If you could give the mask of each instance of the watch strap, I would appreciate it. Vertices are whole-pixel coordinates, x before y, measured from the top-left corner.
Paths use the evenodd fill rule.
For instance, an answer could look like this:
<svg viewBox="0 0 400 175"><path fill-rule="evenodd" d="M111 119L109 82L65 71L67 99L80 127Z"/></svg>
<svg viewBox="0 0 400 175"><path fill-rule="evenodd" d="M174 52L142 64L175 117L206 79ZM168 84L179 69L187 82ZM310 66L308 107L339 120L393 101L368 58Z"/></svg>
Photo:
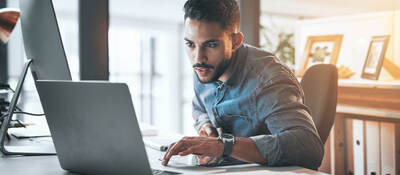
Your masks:
<svg viewBox="0 0 400 175"><path fill-rule="evenodd" d="M222 156L224 158L226 158L230 156L232 152L233 148L233 142L231 141L224 141L224 150Z"/></svg>

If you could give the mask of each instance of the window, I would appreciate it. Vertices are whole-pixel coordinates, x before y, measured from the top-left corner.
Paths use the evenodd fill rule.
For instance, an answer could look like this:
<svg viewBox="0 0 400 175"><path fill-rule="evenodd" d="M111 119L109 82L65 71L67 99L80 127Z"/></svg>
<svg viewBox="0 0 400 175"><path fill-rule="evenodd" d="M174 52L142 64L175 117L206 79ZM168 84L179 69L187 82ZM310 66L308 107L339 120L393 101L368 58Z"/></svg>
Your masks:
<svg viewBox="0 0 400 175"><path fill-rule="evenodd" d="M186 87L183 89L184 79L188 77L183 70L184 60L183 55L182 18L183 16L181 8L183 5L183 1L177 1L171 4L164 1L154 1L142 3L138 3L134 1L110 1L109 53L109 59L110 81L117 82L124 82L128 84L132 97L138 121L152 124L162 131L164 130L183 133L187 118L191 119L191 111L188 117L184 111L191 110L191 105L187 106L185 101ZM152 9L151 12L141 10L146 9ZM178 14L170 13L169 9L173 12L179 12ZM160 11L160 13L154 13L154 11ZM175 9L170 8L180 7Z"/></svg>

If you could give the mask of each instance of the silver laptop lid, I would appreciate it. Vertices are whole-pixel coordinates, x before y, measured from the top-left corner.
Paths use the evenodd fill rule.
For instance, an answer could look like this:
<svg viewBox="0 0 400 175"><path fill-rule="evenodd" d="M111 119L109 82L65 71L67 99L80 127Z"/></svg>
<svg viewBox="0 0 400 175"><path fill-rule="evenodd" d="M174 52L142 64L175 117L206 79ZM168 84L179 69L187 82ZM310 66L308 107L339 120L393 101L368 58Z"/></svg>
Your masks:
<svg viewBox="0 0 400 175"><path fill-rule="evenodd" d="M130 93L126 84L121 83L99 82L86 82L54 81L38 80L37 87L46 117L53 139L60 163L62 168L69 171L90 174L151 174L150 166L147 157L132 102Z"/></svg>

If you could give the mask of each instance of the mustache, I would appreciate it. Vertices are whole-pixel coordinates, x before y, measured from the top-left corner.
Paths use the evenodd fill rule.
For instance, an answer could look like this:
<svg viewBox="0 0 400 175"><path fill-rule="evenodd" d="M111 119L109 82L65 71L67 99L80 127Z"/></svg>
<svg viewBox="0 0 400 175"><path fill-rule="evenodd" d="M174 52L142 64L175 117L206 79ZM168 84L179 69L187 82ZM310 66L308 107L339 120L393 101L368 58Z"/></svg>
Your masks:
<svg viewBox="0 0 400 175"><path fill-rule="evenodd" d="M215 69L214 66L206 64L204 62L202 63L197 63L193 65L193 68L204 68Z"/></svg>

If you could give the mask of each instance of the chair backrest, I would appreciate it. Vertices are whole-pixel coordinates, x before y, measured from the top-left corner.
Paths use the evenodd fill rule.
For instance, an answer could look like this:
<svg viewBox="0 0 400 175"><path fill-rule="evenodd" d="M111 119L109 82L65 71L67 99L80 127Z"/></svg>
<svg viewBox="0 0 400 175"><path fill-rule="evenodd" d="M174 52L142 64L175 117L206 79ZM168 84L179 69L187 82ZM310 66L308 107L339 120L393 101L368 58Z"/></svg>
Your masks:
<svg viewBox="0 0 400 175"><path fill-rule="evenodd" d="M329 64L318 64L309 68L305 73L301 80L301 84L305 95L305 103L309 108L313 119L321 139L324 144L328 137L333 124L336 112L337 99L338 79L338 73L335 65Z"/></svg>

